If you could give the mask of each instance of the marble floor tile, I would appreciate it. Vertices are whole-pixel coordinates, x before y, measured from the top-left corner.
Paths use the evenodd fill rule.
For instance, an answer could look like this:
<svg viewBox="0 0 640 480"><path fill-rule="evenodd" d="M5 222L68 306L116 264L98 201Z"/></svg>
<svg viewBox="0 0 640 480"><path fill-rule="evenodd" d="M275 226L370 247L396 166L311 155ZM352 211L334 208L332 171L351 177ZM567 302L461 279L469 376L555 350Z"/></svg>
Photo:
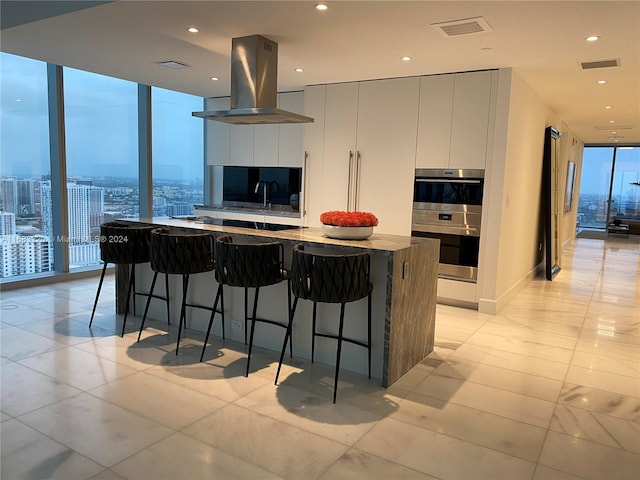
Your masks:
<svg viewBox="0 0 640 480"><path fill-rule="evenodd" d="M579 385L600 389L627 396L635 396L640 399L640 377L636 376L627 376L576 366L570 366L567 373L566 382Z"/></svg>
<svg viewBox="0 0 640 480"><path fill-rule="evenodd" d="M66 347L64 344L43 336L29 332L18 327L8 327L2 330L2 335L0 335L1 355L4 357L14 361L25 359L37 355Z"/></svg>
<svg viewBox="0 0 640 480"><path fill-rule="evenodd" d="M197 479L217 478L224 479L280 479L281 477L250 462L180 433L175 433L114 466L110 469L127 479L152 479L156 480Z"/></svg>
<svg viewBox="0 0 640 480"><path fill-rule="evenodd" d="M88 390L95 387L133 374L136 370L120 363L115 362L74 347L67 347L31 357L20 361L22 365L81 390Z"/></svg>
<svg viewBox="0 0 640 480"><path fill-rule="evenodd" d="M28 426L16 420L11 420L2 424L0 473L0 477L7 480L28 479L57 479L64 480L89 478L101 471L105 468L90 460L68 447L57 442Z"/></svg>
<svg viewBox="0 0 640 480"><path fill-rule="evenodd" d="M638 346L610 341L602 338L594 339L585 337L581 337L576 344L576 351L591 353L625 359L640 360L640 349Z"/></svg>
<svg viewBox="0 0 640 480"><path fill-rule="evenodd" d="M631 421L596 413L574 407L557 405L550 427L551 430L598 443L640 454L640 424Z"/></svg>
<svg viewBox="0 0 640 480"><path fill-rule="evenodd" d="M438 375L430 375L415 392L445 401L506 417L518 421L532 425L546 428L552 416L555 403L523 395L454 378Z"/></svg>
<svg viewBox="0 0 640 480"><path fill-rule="evenodd" d="M579 476L560 471L538 464L534 473L532 480L584 480L584 478Z"/></svg>
<svg viewBox="0 0 640 480"><path fill-rule="evenodd" d="M627 396L603 390L567 383L565 383L558 401L558 405L570 406L587 410L593 412L607 415L628 420L633 422L640 423L640 399L636 396Z"/></svg>
<svg viewBox="0 0 640 480"><path fill-rule="evenodd" d="M448 359L454 360L460 358L483 364L495 366L520 372L556 380L564 380L568 369L568 365L562 362L558 362L537 358L533 362L531 356L499 350L494 348L471 344L467 343L456 350Z"/></svg>
<svg viewBox="0 0 640 480"><path fill-rule="evenodd" d="M233 403L258 413L311 432L346 445L352 445L368 431L382 417L365 410L341 402L334 405L331 397L319 397L312 395L307 391L282 385L277 386L267 385L248 394ZM395 404L390 403L387 415L393 411Z"/></svg>
<svg viewBox="0 0 640 480"><path fill-rule="evenodd" d="M75 396L18 417L20 421L26 424L80 454L105 467L109 467L119 462L171 434L172 430L86 393Z"/></svg>
<svg viewBox="0 0 640 480"><path fill-rule="evenodd" d="M450 357L433 372L436 375L442 375L504 390L550 401L556 401L563 385L561 381L533 375L495 366L472 362L465 359L458 359Z"/></svg>
<svg viewBox="0 0 640 480"><path fill-rule="evenodd" d="M94 338L100 338L114 334L110 331L96 327L89 329L86 320L85 315L75 315L71 316L51 316L47 319L26 323L19 326L26 330L51 339L66 345L74 345L85 342Z"/></svg>
<svg viewBox="0 0 640 480"><path fill-rule="evenodd" d="M306 478L316 478L347 451L348 447L339 443L235 405L228 405L182 431L184 434L232 454L285 478L293 479Z"/></svg>
<svg viewBox="0 0 640 480"><path fill-rule="evenodd" d="M171 382L165 381L144 372L139 372L108 384L107 383L87 392L148 419L177 430L187 426L227 404L223 401Z"/></svg>
<svg viewBox="0 0 640 480"><path fill-rule="evenodd" d="M626 376L635 377L640 376L640 358L630 358L616 357L594 353L589 353L575 350L571 364L577 366Z"/></svg>
<svg viewBox="0 0 640 480"><path fill-rule="evenodd" d="M530 479L536 464L442 434L391 419L383 419L355 445L355 448L403 465L429 475L442 479L487 479L491 478Z"/></svg>
<svg viewBox="0 0 640 480"><path fill-rule="evenodd" d="M527 330L523 333L528 336L535 333L531 331L536 331L558 335L569 337L576 338L580 335L581 327L576 325L571 325L555 322L546 321L533 317L516 317L506 314L501 313L491 318L484 327L500 325L505 326L519 327Z"/></svg>
<svg viewBox="0 0 640 480"><path fill-rule="evenodd" d="M5 324L19 326L37 321L44 320L51 321L55 316L53 313L21 304L21 303L9 301L11 302L5 302L0 309L0 320Z"/></svg>
<svg viewBox="0 0 640 480"><path fill-rule="evenodd" d="M1 366L0 373L1 390L0 395L0 404L3 412L15 417L80 393L79 389L17 363L12 362Z"/></svg>
<svg viewBox="0 0 640 480"><path fill-rule="evenodd" d="M505 351L558 362L569 363L572 355L573 349L566 348L539 343L536 338L528 339L521 339L510 337L505 337L501 335L489 334L479 332L472 336L468 341L469 344L483 346Z"/></svg>
<svg viewBox="0 0 640 480"><path fill-rule="evenodd" d="M91 477L90 480L127 480L123 477L114 472L113 470L109 469L104 469L99 473Z"/></svg>
<svg viewBox="0 0 640 480"><path fill-rule="evenodd" d="M398 406L397 410L391 414L390 418L453 437L527 460L536 462L547 431L543 428L537 427L497 415L415 393L410 393Z"/></svg>
<svg viewBox="0 0 640 480"><path fill-rule="evenodd" d="M543 465L588 479L628 480L638 478L638 468L640 464L640 457L636 454L612 447L551 431L547 435L539 461Z"/></svg>
<svg viewBox="0 0 640 480"><path fill-rule="evenodd" d="M437 480L436 478L398 464L363 451L356 449L350 449L339 459L323 474L319 478L319 480L332 480L336 479L353 480L360 480L364 479L371 480Z"/></svg>

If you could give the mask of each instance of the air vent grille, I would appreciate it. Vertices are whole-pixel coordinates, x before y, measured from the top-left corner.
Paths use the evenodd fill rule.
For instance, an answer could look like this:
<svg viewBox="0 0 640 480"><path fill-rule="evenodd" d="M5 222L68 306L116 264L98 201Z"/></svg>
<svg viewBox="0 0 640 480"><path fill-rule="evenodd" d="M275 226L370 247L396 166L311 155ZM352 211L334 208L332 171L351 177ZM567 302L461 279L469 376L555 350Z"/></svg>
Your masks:
<svg viewBox="0 0 640 480"><path fill-rule="evenodd" d="M471 18L442 22L431 24L431 26L440 32L444 37L451 37L467 35L493 31L493 30L486 20L482 17L475 17Z"/></svg>
<svg viewBox="0 0 640 480"><path fill-rule="evenodd" d="M154 62L161 66L173 69L177 69L190 68L190 65L174 60L166 60L164 61Z"/></svg>
<svg viewBox="0 0 640 480"><path fill-rule="evenodd" d="M620 67L620 59L606 59L608 60L603 60L587 62L581 62L580 65L583 70L596 69L605 68Z"/></svg>

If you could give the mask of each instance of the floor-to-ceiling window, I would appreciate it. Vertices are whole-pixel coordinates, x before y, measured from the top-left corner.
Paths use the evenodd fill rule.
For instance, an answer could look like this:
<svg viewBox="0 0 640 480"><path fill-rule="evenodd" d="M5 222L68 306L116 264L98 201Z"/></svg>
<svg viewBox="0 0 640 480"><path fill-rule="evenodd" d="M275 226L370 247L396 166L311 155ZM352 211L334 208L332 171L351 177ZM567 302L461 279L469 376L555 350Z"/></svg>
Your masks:
<svg viewBox="0 0 640 480"><path fill-rule="evenodd" d="M627 218L640 219L640 168L640 146L588 146L584 148L578 209L579 228L584 229L599 229L606 230L608 225L615 219Z"/></svg>
<svg viewBox="0 0 640 480"><path fill-rule="evenodd" d="M153 212L154 216L163 215L187 215L192 213L193 204L203 204L203 157L204 153L203 132L203 121L192 116L190 112L203 110L203 98L182 93L154 87L151 90L152 130Z"/></svg>
<svg viewBox="0 0 640 480"><path fill-rule="evenodd" d="M52 74L54 65L0 52L0 86L2 90L0 109L0 282L9 282L52 272L63 272L100 263L99 242L99 225L105 221L139 216L141 202L145 202L145 212L150 210L146 198L140 199L141 193L152 189L156 215L176 215L191 213L194 204L203 202L204 151L203 122L191 116L191 112L203 109L203 98L157 88L152 89L152 117L139 112L140 86L131 82L66 67L57 67L54 81ZM148 140L138 138L141 125L145 125L153 140L150 158L143 154L138 145ZM141 170L153 171L152 185L138 175ZM68 205L64 212L57 203L66 198ZM65 219L61 227L57 222L61 215ZM54 252L61 253L54 264ZM64 140L63 149L58 144Z"/></svg>
<svg viewBox="0 0 640 480"><path fill-rule="evenodd" d="M99 226L105 221L136 216L139 211L138 180L138 147L137 84L119 79L64 67L64 92L69 240L69 258L70 268L100 263L99 238Z"/></svg>
<svg viewBox="0 0 640 480"><path fill-rule="evenodd" d="M46 63L0 52L0 84L1 96L0 113L2 117L0 126L0 278L22 277L51 271L53 267L53 256L51 222L51 199L47 77L47 67Z"/></svg>

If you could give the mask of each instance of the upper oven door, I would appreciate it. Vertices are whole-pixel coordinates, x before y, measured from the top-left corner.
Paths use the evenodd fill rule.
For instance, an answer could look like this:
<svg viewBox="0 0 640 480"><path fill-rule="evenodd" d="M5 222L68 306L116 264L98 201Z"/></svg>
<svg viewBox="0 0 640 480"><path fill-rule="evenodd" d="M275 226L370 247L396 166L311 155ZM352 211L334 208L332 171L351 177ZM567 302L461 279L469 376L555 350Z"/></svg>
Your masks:
<svg viewBox="0 0 640 480"><path fill-rule="evenodd" d="M446 170L416 169L414 188L414 208L431 208L433 204L463 205L472 206L481 206L482 202L484 178L484 170ZM421 206L416 204L427 204Z"/></svg>

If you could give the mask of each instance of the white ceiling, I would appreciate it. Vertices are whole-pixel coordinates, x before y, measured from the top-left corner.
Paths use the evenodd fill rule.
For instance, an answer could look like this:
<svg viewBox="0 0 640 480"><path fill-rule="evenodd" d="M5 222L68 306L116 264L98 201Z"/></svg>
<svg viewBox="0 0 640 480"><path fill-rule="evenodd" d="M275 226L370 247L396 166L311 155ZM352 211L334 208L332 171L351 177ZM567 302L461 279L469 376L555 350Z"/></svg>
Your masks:
<svg viewBox="0 0 640 480"><path fill-rule="evenodd" d="M259 33L279 43L279 91L300 90L305 85L505 67L513 67L584 143L613 143L616 135L620 144L640 143L640 1L327 1L328 11L320 12L314 8L315 1L152 1L122 0L5 28L1 31L0 50L7 52L138 82L207 97L229 95L231 38ZM482 16L494 31L445 39L431 23L475 17ZM579 62L620 58L620 67L582 71ZM12 10L2 10L10 26L10 15L21 9L38 12L31 1L11 2ZM154 62L170 59L188 64L192 67L173 71ZM587 35L598 35L602 38L593 44L585 41ZM191 25L201 29L196 35L186 32ZM403 54L414 57L410 63L399 60ZM305 68L303 73L293 72L296 67ZM221 78L217 83L210 80L211 75ZM595 83L601 79L608 80L604 86Z"/></svg>

